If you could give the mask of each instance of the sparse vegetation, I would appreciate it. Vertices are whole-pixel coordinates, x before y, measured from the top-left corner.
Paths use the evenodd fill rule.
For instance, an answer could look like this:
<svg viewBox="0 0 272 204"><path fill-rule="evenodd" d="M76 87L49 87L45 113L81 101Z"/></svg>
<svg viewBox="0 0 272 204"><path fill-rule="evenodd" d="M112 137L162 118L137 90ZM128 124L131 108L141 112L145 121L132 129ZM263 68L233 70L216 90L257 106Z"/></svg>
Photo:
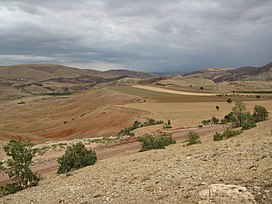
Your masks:
<svg viewBox="0 0 272 204"><path fill-rule="evenodd" d="M154 125L161 124L164 122L160 120L157 121L151 118L149 118L146 122L142 123L138 121L135 121L133 125L130 127L125 128L121 130L118 134L119 138L121 136L127 136L125 135L132 136L135 134L132 132L130 132L136 129L141 127L150 126Z"/></svg>
<svg viewBox="0 0 272 204"><path fill-rule="evenodd" d="M43 95L57 96L63 96L72 95L72 92L66 91L62 92L54 92L46 93Z"/></svg>
<svg viewBox="0 0 272 204"><path fill-rule="evenodd" d="M4 150L8 156L12 157L6 161L6 167L3 167L3 163L1 161L0 167L1 171L4 171L9 177L10 178L16 182L9 184L8 184L0 188L0 194L1 196L9 194L12 194L29 187L38 185L39 179L39 178L36 174L31 171L30 166L31 163L36 151L35 149L32 149L33 144L29 142L24 142L13 140L11 140L8 144L4 146Z"/></svg>
<svg viewBox="0 0 272 204"><path fill-rule="evenodd" d="M95 151L91 150L87 150L83 143L81 142L76 143L78 144L72 144L72 146L68 146L66 150L64 155L62 157L58 158L58 162L60 165L58 171L58 173L66 173L70 171L78 169L87 166L96 164L97 158Z"/></svg>
<svg viewBox="0 0 272 204"><path fill-rule="evenodd" d="M268 112L266 108L260 105L255 105L254 108L253 114L252 116L254 121L256 122L260 122L268 119Z"/></svg>
<svg viewBox="0 0 272 204"><path fill-rule="evenodd" d="M219 118L217 118L214 116L212 116L211 121L212 124L218 124L219 122Z"/></svg>
<svg viewBox="0 0 272 204"><path fill-rule="evenodd" d="M229 139L227 138L233 137L242 133L242 130L235 130L228 128L221 134L217 132L213 135L213 140L216 141L222 140L224 138Z"/></svg>
<svg viewBox="0 0 272 204"><path fill-rule="evenodd" d="M164 123L163 128L163 129L167 129L172 128L171 121L169 119L167 123Z"/></svg>
<svg viewBox="0 0 272 204"><path fill-rule="evenodd" d="M228 98L227 101L228 104L232 103L232 99L230 98Z"/></svg>
<svg viewBox="0 0 272 204"><path fill-rule="evenodd" d="M198 144L202 142L200 141L198 133L197 133L193 131L189 131L188 136L187 134L188 138L188 141L187 146L193 145L194 144Z"/></svg>
<svg viewBox="0 0 272 204"><path fill-rule="evenodd" d="M208 120L204 120L203 119L202 124L206 126L206 125L210 125L211 124L211 120L210 119Z"/></svg>
<svg viewBox="0 0 272 204"><path fill-rule="evenodd" d="M158 136L153 136L149 135L145 137L138 138L137 141L141 142L142 144L141 150L139 151L147 151L153 149L163 149L167 146L171 144L175 144L176 142L172 137L172 135L167 134L163 134Z"/></svg>

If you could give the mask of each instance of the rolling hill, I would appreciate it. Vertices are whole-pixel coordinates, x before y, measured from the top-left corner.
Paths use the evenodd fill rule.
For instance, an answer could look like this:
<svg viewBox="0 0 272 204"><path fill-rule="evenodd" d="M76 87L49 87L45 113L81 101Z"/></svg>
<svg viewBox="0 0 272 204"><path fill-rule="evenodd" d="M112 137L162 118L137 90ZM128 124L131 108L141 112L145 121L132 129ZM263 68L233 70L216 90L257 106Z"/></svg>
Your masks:
<svg viewBox="0 0 272 204"><path fill-rule="evenodd" d="M183 76L200 75L204 77L204 78L213 80L214 82L231 81L271 81L272 79L272 62L260 67L253 67L249 66L237 68L212 68L204 70L188 73Z"/></svg>

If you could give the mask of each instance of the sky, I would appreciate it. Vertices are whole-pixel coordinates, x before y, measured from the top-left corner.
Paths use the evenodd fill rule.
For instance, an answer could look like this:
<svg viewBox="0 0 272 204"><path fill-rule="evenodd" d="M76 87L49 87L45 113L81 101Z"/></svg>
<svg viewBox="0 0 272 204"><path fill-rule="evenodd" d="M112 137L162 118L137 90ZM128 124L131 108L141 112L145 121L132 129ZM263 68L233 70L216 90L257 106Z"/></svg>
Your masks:
<svg viewBox="0 0 272 204"><path fill-rule="evenodd" d="M82 68L87 68L101 70L114 69L118 68L152 72L187 72L210 67L237 67L249 65L254 66L260 66L272 61L272 0L136 0L48 0L44 1L34 0L0 0L0 65L47 63L60 64Z"/></svg>

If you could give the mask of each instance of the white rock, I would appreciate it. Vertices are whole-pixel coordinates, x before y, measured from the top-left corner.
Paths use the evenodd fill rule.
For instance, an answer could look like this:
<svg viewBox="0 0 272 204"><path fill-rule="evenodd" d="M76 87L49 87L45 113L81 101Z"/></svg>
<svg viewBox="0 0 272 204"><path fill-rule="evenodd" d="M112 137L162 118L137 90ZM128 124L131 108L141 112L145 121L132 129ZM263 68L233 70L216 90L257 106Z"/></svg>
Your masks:
<svg viewBox="0 0 272 204"><path fill-rule="evenodd" d="M199 196L200 200L197 204L224 204L228 203L237 204L256 204L256 202L253 196L245 187L234 185L216 184L212 184L205 189L199 192Z"/></svg>

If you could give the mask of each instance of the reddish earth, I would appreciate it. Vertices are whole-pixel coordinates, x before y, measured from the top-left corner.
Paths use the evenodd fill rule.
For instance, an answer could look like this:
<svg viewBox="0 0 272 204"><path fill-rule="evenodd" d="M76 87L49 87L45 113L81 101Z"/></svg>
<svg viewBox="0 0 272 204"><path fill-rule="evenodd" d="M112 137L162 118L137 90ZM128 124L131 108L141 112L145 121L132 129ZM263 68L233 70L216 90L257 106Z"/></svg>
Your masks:
<svg viewBox="0 0 272 204"><path fill-rule="evenodd" d="M132 137L127 140L123 141L119 144L115 145L110 144L107 146L95 148L93 149L96 151L98 159L101 160L112 157L120 153L130 150L139 150L141 145L140 144L140 143L136 141L136 137ZM199 128L182 129L180 130L166 131L169 133L173 133L173 138L185 141L187 138L187 134L189 130L192 130L198 133L202 136L204 136L210 133L224 129L223 128L223 126L219 125L217 126L210 126ZM55 173L58 168L58 164L55 157L51 159L48 159L47 162L42 163L36 165L32 167L33 171L37 172L39 174L43 175L47 173L53 172ZM1 176L0 181L0 185L3 185L11 181L7 176Z"/></svg>
<svg viewBox="0 0 272 204"><path fill-rule="evenodd" d="M24 99L25 104L18 104L18 101L13 101L1 104L0 105L1 114L0 131L0 140L5 141L12 139L28 140L29 139L36 143L40 143L50 140L57 140L78 138L116 135L122 128L130 125L141 112L141 111L117 107L114 105L121 105L135 101L135 97L131 96L122 95L106 89L95 91L88 91L67 97L40 97Z"/></svg>

